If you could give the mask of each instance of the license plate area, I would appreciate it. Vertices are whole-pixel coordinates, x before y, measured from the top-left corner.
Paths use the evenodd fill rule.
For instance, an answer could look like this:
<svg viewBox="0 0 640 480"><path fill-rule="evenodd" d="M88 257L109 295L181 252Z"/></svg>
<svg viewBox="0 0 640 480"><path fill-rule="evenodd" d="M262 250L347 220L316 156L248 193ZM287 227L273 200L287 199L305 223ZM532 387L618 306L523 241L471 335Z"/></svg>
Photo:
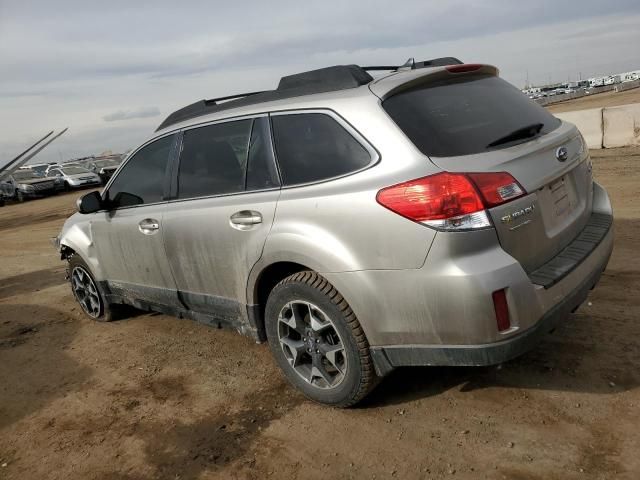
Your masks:
<svg viewBox="0 0 640 480"><path fill-rule="evenodd" d="M567 217L575 207L574 202L572 202L571 187L565 176L555 181L548 186L553 204L554 216L559 219Z"/></svg>

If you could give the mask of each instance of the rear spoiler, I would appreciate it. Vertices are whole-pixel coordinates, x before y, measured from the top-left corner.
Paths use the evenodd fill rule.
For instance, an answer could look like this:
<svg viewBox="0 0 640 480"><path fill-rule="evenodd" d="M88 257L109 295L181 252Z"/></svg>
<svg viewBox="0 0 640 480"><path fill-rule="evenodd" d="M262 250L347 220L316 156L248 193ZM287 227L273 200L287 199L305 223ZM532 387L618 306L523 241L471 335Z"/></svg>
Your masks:
<svg viewBox="0 0 640 480"><path fill-rule="evenodd" d="M424 84L450 79L468 74L481 74L495 76L499 76L499 69L494 66L486 64L464 64L447 65L440 68L416 69L404 71L400 71L396 74L389 75L376 80L369 85L370 90L382 100L384 100L402 91Z"/></svg>

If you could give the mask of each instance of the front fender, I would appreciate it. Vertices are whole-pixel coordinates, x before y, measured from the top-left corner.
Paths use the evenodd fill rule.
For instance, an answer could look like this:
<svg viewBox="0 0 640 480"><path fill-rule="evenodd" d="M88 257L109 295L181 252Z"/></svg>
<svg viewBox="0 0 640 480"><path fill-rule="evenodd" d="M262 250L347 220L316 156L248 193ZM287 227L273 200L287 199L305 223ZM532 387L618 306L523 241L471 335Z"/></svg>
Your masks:
<svg viewBox="0 0 640 480"><path fill-rule="evenodd" d="M89 267L95 278L98 281L104 280L104 276L99 264L92 233L92 223L90 220L86 221L77 221L74 214L65 224L59 238L60 248L66 247L73 250L76 254L80 256Z"/></svg>

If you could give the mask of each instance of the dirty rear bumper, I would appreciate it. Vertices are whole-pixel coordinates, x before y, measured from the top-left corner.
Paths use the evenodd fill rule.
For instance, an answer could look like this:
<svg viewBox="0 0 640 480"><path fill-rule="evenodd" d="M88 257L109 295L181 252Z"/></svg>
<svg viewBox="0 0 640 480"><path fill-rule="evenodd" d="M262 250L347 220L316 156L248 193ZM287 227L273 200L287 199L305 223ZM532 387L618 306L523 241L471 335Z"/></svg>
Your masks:
<svg viewBox="0 0 640 480"><path fill-rule="evenodd" d="M373 346L370 350L378 375L385 375L395 368L402 366L482 366L498 364L514 358L535 347L544 335L553 330L585 301L589 292L598 282L609 260L613 245L613 229L611 228L592 256L600 259L581 282L558 303L547 311L539 321L522 333L497 342L475 345L411 345Z"/></svg>

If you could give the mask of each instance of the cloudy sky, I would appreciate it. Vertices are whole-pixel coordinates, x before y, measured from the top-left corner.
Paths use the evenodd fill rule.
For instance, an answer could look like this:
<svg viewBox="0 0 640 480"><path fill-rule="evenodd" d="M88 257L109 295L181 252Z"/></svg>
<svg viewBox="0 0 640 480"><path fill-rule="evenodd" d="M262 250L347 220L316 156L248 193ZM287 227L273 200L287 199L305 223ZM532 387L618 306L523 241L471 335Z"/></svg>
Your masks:
<svg viewBox="0 0 640 480"><path fill-rule="evenodd" d="M69 126L69 131L36 158L43 162L99 153L105 150L122 151L140 144L171 111L193 101L240 92L274 88L281 75L336 64L396 64L414 56L416 60L453 55L465 61L497 64L503 77L521 88L528 77L533 84L555 81L640 69L640 2L636 0L537 0L519 3L512 0L459 0L332 1L178 1L70 1L0 0L0 165L48 131Z"/></svg>

